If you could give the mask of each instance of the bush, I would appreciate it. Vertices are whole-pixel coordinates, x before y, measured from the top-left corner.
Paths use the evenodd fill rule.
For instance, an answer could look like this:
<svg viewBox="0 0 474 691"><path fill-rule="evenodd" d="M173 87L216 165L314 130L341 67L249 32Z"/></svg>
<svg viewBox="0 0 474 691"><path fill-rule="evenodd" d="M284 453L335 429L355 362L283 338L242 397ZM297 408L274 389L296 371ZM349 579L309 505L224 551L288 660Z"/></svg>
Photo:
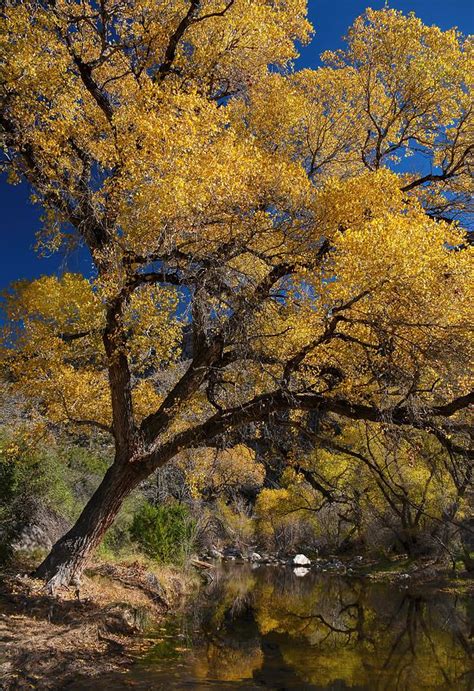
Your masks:
<svg viewBox="0 0 474 691"><path fill-rule="evenodd" d="M232 544L240 549L248 548L255 540L254 531L255 527L251 507L243 499L237 499L228 505L222 498L216 503L216 514L219 519L227 537L231 540Z"/></svg>
<svg viewBox="0 0 474 691"><path fill-rule="evenodd" d="M0 562L6 561L11 556L12 548L12 543L19 535L26 521L27 511L21 496L22 492L19 488L20 480L17 469L12 461L6 461L2 459L0 462Z"/></svg>
<svg viewBox="0 0 474 691"><path fill-rule="evenodd" d="M64 516L71 513L73 501L71 492L63 476L64 468L58 461L56 450L52 450L39 444L32 445L25 430L17 430L15 434L0 427L0 560L4 561L12 555L14 542L21 536L23 530L35 516L39 506L43 504Z"/></svg>
<svg viewBox="0 0 474 691"><path fill-rule="evenodd" d="M195 538L196 523L189 515L187 507L181 504L169 504L158 506L153 506L146 501L134 516L130 530L132 538L138 543L145 554L154 559L166 563L183 561L192 548Z"/></svg>
<svg viewBox="0 0 474 691"><path fill-rule="evenodd" d="M270 550L286 554L298 551L312 550L318 547L316 536L318 524L312 509L314 505L310 491L303 483L294 482L289 484L288 488L270 489L265 489L260 492L255 506L256 524L258 543Z"/></svg>

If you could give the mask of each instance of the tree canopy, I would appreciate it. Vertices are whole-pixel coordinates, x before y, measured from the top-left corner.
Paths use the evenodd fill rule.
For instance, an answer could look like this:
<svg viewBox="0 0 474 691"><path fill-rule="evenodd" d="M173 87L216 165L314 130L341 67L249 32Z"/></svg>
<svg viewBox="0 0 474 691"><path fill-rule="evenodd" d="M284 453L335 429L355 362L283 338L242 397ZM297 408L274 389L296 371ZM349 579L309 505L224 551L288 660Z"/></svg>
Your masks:
<svg viewBox="0 0 474 691"><path fill-rule="evenodd" d="M80 0L3 2L0 36L0 137L11 182L26 178L45 213L37 243L52 251L78 241L88 247L93 265L90 275L67 275L17 283L6 296L2 364L10 379L53 422L96 427L113 435L116 448L114 478L132 473L132 485L187 447L226 445L221 436L245 425L262 423L283 412L289 425L299 409L372 423L415 428L436 436L451 453L466 453L467 426L463 411L473 399L469 391L471 266L468 234L473 144L472 96L473 44L456 30L443 31L393 9L368 10L350 27L345 49L324 54L324 67L296 71L297 46L312 37L304 0L229 0Z"/></svg>

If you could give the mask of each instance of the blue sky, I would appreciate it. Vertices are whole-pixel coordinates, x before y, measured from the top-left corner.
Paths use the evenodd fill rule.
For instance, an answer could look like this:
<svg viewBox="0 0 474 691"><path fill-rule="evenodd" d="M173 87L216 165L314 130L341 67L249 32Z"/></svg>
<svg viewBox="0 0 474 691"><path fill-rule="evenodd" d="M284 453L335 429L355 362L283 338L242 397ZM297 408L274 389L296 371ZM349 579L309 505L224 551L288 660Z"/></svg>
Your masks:
<svg viewBox="0 0 474 691"><path fill-rule="evenodd" d="M0 289L6 287L10 282L19 278L31 278L54 272L86 270L88 264L83 253L67 257L55 256L48 258L39 258L34 251L35 233L39 229L41 210L30 203L28 189L26 185L12 187L5 182L4 178L0 178L0 235L2 251L0 257ZM317 31L311 45L305 48L299 62L299 66L316 67L319 63L319 54L326 50L341 47L342 37L356 16L362 13L367 6L378 9L384 6L385 0L313 0L309 0L310 18ZM390 0L390 6L407 12L413 10L426 24L436 24L444 29L456 26L466 34L474 32L474 0Z"/></svg>

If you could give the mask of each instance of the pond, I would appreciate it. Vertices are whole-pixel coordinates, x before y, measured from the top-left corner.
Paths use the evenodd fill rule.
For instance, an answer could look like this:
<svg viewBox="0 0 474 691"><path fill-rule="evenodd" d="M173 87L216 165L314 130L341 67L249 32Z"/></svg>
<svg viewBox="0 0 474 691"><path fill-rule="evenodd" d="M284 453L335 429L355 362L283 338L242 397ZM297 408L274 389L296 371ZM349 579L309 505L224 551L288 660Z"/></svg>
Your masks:
<svg viewBox="0 0 474 691"><path fill-rule="evenodd" d="M418 588L415 594L406 586L350 579L327 573L310 573L300 578L288 568L228 564L219 570L213 583L203 589L189 611L173 616L160 629L150 632L155 644L128 672L120 677L104 677L99 683L94 680L94 689L263 689L365 689L369 690L472 689L474 685L471 650L474 633L472 622L472 604L467 597L445 592Z"/></svg>

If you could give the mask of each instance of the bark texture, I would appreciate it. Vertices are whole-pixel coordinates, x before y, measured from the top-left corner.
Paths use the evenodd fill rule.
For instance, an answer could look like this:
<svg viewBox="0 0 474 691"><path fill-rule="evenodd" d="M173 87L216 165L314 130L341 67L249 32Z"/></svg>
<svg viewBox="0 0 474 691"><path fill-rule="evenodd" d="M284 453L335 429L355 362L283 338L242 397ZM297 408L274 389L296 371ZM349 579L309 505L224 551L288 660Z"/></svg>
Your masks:
<svg viewBox="0 0 474 691"><path fill-rule="evenodd" d="M123 464L115 463L108 470L98 488L84 508L79 518L71 529L56 542L49 554L36 570L34 576L47 581L49 590L53 592L60 587L79 582L88 558L91 553L100 543L105 533L116 517L125 499L143 478L142 473L129 463Z"/></svg>

